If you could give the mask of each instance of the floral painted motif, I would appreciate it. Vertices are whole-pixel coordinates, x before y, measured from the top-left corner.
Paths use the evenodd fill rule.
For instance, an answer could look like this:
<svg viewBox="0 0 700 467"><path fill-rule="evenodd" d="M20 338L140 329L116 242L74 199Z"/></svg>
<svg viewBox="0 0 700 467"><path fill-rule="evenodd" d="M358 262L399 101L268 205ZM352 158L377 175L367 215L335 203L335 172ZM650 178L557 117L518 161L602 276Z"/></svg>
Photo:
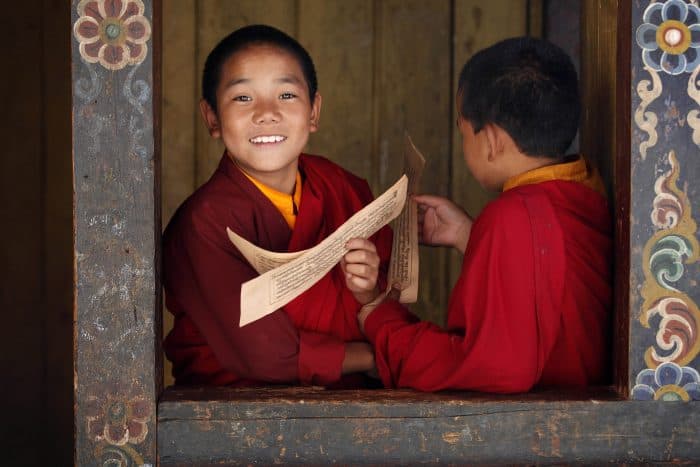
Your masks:
<svg viewBox="0 0 700 467"><path fill-rule="evenodd" d="M697 354L700 343L698 336L697 310L693 311L691 305L681 298L675 297L668 297L661 299L645 312L642 319L644 325L649 326L652 320L659 319L655 339L657 348L651 346L645 353L645 360L649 368L653 368L665 362L673 362L681 364L687 363Z"/></svg>
<svg viewBox="0 0 700 467"><path fill-rule="evenodd" d="M640 99L640 103L634 114L634 120L638 128L648 134L648 140L640 142L639 149L642 160L646 159L648 149L656 145L658 141L658 134L656 129L658 122L658 118L657 114L647 109L661 94L663 90L663 84L658 73L648 66L644 68L649 74L652 80L640 80L637 85L637 93Z"/></svg>
<svg viewBox="0 0 700 467"><path fill-rule="evenodd" d="M700 111L696 109L690 109L686 118L689 126L693 129L692 138L693 142L700 147ZM690 76L687 89L688 96L700 107L700 88L698 78L700 70L700 67L697 67Z"/></svg>
<svg viewBox="0 0 700 467"><path fill-rule="evenodd" d="M700 375L697 370L689 367L682 367L674 363L669 362L660 365L655 369L647 369L643 370L637 375L636 384L632 390L632 398L637 400L689 401L693 400L697 401L700 400Z"/></svg>
<svg viewBox="0 0 700 467"><path fill-rule="evenodd" d="M656 194L650 219L658 230L647 242L643 250L644 280L641 290L643 302L639 319L643 327L655 329L655 345L648 347L643 356L648 369L653 369L667 362L686 366L700 354L700 309L685 291L690 279L683 279L688 266L700 260L700 246L696 237L697 226L692 216L691 204L686 192L680 189L677 184L681 169L674 151L670 151L666 157L671 169L657 177L654 186Z"/></svg>
<svg viewBox="0 0 700 467"><path fill-rule="evenodd" d="M80 56L89 63L99 63L106 68L112 70L118 70L123 68L127 65L135 65L140 63L145 59L148 50L147 43L151 36L151 25L144 15L144 5L142 0L81 0L77 7L79 18L74 25L74 34L79 43Z"/></svg>
<svg viewBox="0 0 700 467"><path fill-rule="evenodd" d="M148 423L152 416L153 410L151 402L141 393L137 390L122 389L122 385L118 384L110 391L100 395L92 395L87 398L86 415L88 436L95 441L105 441L111 445L122 446L128 443L138 444L144 441L148 433Z"/></svg>
<svg viewBox="0 0 700 467"><path fill-rule="evenodd" d="M646 9L643 16L643 22L636 31L636 42L642 49L642 59L645 65L656 71L663 71L672 75L693 72L700 64L700 9L696 5L687 3L683 0L669 0L661 3L653 2Z"/></svg>
<svg viewBox="0 0 700 467"><path fill-rule="evenodd" d="M658 284L668 290L681 292L671 284L680 280L685 272L684 259L692 256L693 252L689 243L685 238L674 235L669 235L658 240L652 248L649 263L650 270L656 279Z"/></svg>
<svg viewBox="0 0 700 467"><path fill-rule="evenodd" d="M670 229L676 227L683 214L683 207L679 198L675 191L678 175L677 163L674 157L669 157L669 162L672 169L655 180L654 188L656 195L653 202L653 209L651 215L652 222L657 229Z"/></svg>

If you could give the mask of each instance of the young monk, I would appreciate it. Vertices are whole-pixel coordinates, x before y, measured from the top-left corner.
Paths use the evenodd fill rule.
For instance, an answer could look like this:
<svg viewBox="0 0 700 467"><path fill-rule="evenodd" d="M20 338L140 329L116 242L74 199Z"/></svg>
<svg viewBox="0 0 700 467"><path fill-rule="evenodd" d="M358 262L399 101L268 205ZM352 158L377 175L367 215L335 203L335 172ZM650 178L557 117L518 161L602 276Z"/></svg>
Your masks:
<svg viewBox="0 0 700 467"><path fill-rule="evenodd" d="M464 159L475 179L485 188L502 192L474 221L461 209L446 199L430 196L415 196L423 215L421 233L424 244L452 246L464 254L462 270L449 301L446 330L419 320L397 302L389 299L367 306L358 317L365 333L374 346L378 371L386 387L410 387L426 391L461 389L506 393L527 391L537 385L583 386L602 382L608 349L606 333L611 305L611 224L601 181L581 157L564 155L576 133L580 111L577 76L570 59L561 49L547 42L529 37L505 40L472 56L461 71L457 101Z"/></svg>
<svg viewBox="0 0 700 467"><path fill-rule="evenodd" d="M391 232L386 228L370 240L352 239L342 262L306 292L278 311L243 327L239 327L241 285L258 275L227 238L227 227L263 249L283 252L303 250L315 246L373 198L367 183L322 157L300 154L310 134L318 129L321 104L313 62L306 50L295 40L273 27L258 25L241 28L222 40L208 56L203 72L201 113L212 137L222 139L226 150L214 175L182 204L167 227L163 241L164 281L167 307L175 316L174 328L165 340L165 353L172 362L176 384L247 385L266 383L293 383L331 385L361 384L359 373L374 369L372 349L360 333L356 317L361 305L376 297L378 280L385 269L391 246ZM342 376L352 374L356 377L352 382Z"/></svg>

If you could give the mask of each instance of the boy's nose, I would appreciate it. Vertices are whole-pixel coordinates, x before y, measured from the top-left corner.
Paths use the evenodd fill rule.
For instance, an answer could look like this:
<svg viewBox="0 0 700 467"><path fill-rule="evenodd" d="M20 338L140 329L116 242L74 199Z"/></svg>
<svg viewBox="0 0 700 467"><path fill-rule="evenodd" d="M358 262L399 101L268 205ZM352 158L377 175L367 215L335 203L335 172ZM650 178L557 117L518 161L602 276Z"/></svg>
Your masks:
<svg viewBox="0 0 700 467"><path fill-rule="evenodd" d="M257 124L271 123L275 123L280 120L280 116L276 102L260 102L255 111L253 117L254 122Z"/></svg>

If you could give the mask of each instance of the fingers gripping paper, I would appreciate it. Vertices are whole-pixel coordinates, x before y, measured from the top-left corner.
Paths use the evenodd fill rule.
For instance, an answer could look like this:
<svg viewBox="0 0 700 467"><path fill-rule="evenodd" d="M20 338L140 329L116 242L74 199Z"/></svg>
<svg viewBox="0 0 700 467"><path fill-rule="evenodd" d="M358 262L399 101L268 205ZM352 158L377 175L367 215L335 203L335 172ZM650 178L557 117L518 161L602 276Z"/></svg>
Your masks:
<svg viewBox="0 0 700 467"><path fill-rule="evenodd" d="M254 250L243 253L244 249L238 248L258 271L272 267L258 277L243 284L241 292L241 313L239 326L243 326L264 317L287 303L308 289L336 265L347 251L345 245L348 240L358 237L367 238L400 214L405 203L408 181L405 175L388 190L370 204L356 213L327 238L314 247L305 251L290 254L264 255ZM235 245L239 241L233 232L227 229L229 237ZM280 262L291 258L295 258L279 267L273 267Z"/></svg>
<svg viewBox="0 0 700 467"><path fill-rule="evenodd" d="M367 238L391 221L396 219L389 271L387 292L392 289L400 292L400 301L404 303L416 302L418 287L418 262L417 206L414 200L407 200L407 195L417 192L425 161L423 157L406 134L404 153L404 175L390 188L373 202L354 215L320 244L310 249L291 253L279 253L265 250L249 242L227 228L229 238L260 276L243 284L241 292L241 315L239 325L243 326L263 317L288 303L309 288L334 267L347 251L344 245L349 239L357 237Z"/></svg>

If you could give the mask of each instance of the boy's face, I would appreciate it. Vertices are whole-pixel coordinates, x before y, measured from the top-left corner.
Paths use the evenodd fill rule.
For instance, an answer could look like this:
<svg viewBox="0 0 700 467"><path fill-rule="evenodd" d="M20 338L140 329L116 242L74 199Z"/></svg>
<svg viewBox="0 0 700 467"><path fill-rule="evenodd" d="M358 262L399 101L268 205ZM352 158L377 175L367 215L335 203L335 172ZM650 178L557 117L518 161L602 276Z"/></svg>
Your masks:
<svg viewBox="0 0 700 467"><path fill-rule="evenodd" d="M202 112L212 137L222 138L228 153L247 173L265 184L280 191L289 191L296 176L298 158L308 139L309 133L317 130L322 98L318 94L310 101L307 84L300 65L291 54L269 45L255 45L242 50L228 58L222 67L217 94L218 115L203 101Z"/></svg>

